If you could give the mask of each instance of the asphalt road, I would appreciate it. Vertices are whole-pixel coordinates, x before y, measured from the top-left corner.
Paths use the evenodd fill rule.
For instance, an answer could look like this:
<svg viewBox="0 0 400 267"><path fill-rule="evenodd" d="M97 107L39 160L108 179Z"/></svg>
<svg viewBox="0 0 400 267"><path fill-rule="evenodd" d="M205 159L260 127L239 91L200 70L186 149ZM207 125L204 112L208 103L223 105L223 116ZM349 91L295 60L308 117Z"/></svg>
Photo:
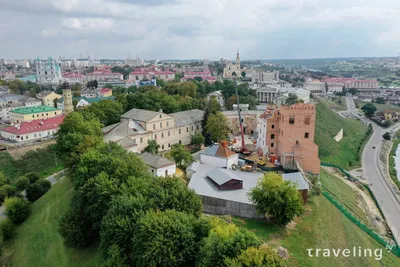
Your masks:
<svg viewBox="0 0 400 267"><path fill-rule="evenodd" d="M392 191L389 185L383 176L379 167L378 168L379 153L382 142L382 136L385 132L397 129L399 126L397 125L385 130L376 124L372 123L374 131L371 137L365 147L362 154L363 178L367 180L373 193L377 199L395 239L399 242L400 232L400 204L395 195ZM354 104L353 98L349 96L347 97L348 110L354 116L365 122L368 121L365 117L360 118Z"/></svg>

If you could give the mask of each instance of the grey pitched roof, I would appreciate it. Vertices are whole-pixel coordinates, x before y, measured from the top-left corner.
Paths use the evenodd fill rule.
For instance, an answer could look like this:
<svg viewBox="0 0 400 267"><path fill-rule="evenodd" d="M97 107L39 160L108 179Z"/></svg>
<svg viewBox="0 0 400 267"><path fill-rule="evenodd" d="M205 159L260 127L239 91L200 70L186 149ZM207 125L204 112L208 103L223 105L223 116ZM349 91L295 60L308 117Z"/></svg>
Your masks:
<svg viewBox="0 0 400 267"><path fill-rule="evenodd" d="M128 118L140 121L146 122L150 120L159 114L161 112L157 112L141 109L136 109L134 108L125 113L120 117L124 118Z"/></svg>
<svg viewBox="0 0 400 267"><path fill-rule="evenodd" d="M124 138L118 141L117 143L121 145L123 148L127 148L137 145L133 140L128 137L124 137Z"/></svg>
<svg viewBox="0 0 400 267"><path fill-rule="evenodd" d="M234 172L231 172L225 169L222 169L216 168L205 174L216 183L219 185L222 185L226 183L231 180L235 180L244 181L237 176L236 176Z"/></svg>
<svg viewBox="0 0 400 267"><path fill-rule="evenodd" d="M296 172L294 173L286 173L282 175L283 179L286 181L290 181L296 184L297 186L297 190L300 190L309 189L309 185L300 172Z"/></svg>
<svg viewBox="0 0 400 267"><path fill-rule="evenodd" d="M156 155L146 152L140 155L140 156L147 165L156 169L167 166L176 164L175 163L175 162L161 156Z"/></svg>
<svg viewBox="0 0 400 267"><path fill-rule="evenodd" d="M176 126L180 127L181 126L189 125L197 122L201 122L203 120L205 112L201 110L197 109L193 109L191 110L184 111L168 114L170 115L174 117L175 117L176 122Z"/></svg>
<svg viewBox="0 0 400 267"><path fill-rule="evenodd" d="M189 171L191 171L196 172L200 164L199 162L195 161L193 162L186 168L186 172Z"/></svg>
<svg viewBox="0 0 400 267"><path fill-rule="evenodd" d="M52 91L43 91L37 94L38 99L39 98L42 98L54 92Z"/></svg>
<svg viewBox="0 0 400 267"><path fill-rule="evenodd" d="M211 155L211 156L215 156L216 153L219 147L219 145L217 144L213 144L213 145L202 151L200 154Z"/></svg>

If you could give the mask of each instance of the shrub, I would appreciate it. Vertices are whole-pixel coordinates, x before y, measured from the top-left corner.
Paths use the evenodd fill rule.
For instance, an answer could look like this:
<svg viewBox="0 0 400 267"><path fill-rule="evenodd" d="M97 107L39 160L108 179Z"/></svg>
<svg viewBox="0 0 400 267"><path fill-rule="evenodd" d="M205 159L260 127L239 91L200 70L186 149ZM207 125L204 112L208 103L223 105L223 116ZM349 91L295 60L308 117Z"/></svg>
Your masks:
<svg viewBox="0 0 400 267"><path fill-rule="evenodd" d="M38 181L40 178L39 174L35 172L31 172L24 175L29 179L31 184L32 184Z"/></svg>
<svg viewBox="0 0 400 267"><path fill-rule="evenodd" d="M231 259L232 258L225 258L225 266L237 267L260 266L266 266L283 267L287 266L285 260L280 257L277 252L273 250L273 249L266 245L262 245L257 248L255 247L250 247L248 248L235 258Z"/></svg>
<svg viewBox="0 0 400 267"><path fill-rule="evenodd" d="M2 204L6 198L7 196L7 191L5 189L1 188L0 189L0 204Z"/></svg>
<svg viewBox="0 0 400 267"><path fill-rule="evenodd" d="M29 202L21 198L13 197L9 198L8 197L5 201L6 208L5 213L10 220L15 224L17 224L21 223L29 216L30 212Z"/></svg>
<svg viewBox="0 0 400 267"><path fill-rule="evenodd" d="M3 249L3 237L4 236L0 235L0 257L2 255Z"/></svg>
<svg viewBox="0 0 400 267"><path fill-rule="evenodd" d="M0 186L1 186L5 185L7 180L6 179L5 175L0 171Z"/></svg>
<svg viewBox="0 0 400 267"><path fill-rule="evenodd" d="M0 188L2 188L7 192L7 196L10 197L11 197L15 196L17 191L15 186L14 186L7 184L5 185L4 185Z"/></svg>
<svg viewBox="0 0 400 267"><path fill-rule="evenodd" d="M42 196L50 189L51 185L51 184L49 181L45 180L41 180L37 182L28 186L26 190L26 196L29 201L33 202L40 198Z"/></svg>
<svg viewBox="0 0 400 267"><path fill-rule="evenodd" d="M25 190L30 183L30 182L29 178L25 176L21 176L21 178L20 176L16 182L16 186L18 191L22 191Z"/></svg>
<svg viewBox="0 0 400 267"><path fill-rule="evenodd" d="M4 240L6 240L12 237L14 233L15 229L15 225L13 224L9 218L6 218L6 219L0 222L0 230L2 233Z"/></svg>

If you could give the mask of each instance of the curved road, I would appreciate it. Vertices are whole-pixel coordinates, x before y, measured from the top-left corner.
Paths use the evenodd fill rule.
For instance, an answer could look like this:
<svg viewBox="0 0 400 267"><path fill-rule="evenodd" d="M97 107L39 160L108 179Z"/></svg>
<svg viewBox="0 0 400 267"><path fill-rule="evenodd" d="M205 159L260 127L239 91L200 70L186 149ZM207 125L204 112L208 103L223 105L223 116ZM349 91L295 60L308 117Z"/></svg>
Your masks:
<svg viewBox="0 0 400 267"><path fill-rule="evenodd" d="M399 242L400 228L400 203L391 189L390 186L383 176L379 167L378 168L379 153L382 142L382 135L387 131L393 131L400 126L397 125L385 130L373 123L372 123L374 131L363 151L362 156L363 177L367 180L373 193L378 201L384 215L396 241ZM364 122L370 122L364 117L359 115L354 105L354 102L351 96L347 96L348 111L354 116L359 118Z"/></svg>

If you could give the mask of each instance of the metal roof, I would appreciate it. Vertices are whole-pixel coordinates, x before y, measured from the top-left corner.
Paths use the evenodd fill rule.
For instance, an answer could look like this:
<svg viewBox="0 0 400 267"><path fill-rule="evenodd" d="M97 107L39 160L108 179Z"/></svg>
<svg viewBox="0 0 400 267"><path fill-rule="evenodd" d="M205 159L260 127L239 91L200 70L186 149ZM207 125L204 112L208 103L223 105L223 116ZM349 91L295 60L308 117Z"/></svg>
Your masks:
<svg viewBox="0 0 400 267"><path fill-rule="evenodd" d="M296 184L297 188L297 190L300 190L309 189L309 186L307 182L304 178L302 174L300 172L297 172L293 173L286 173L282 175L283 179L286 181L290 181Z"/></svg>
<svg viewBox="0 0 400 267"><path fill-rule="evenodd" d="M197 109L191 109L193 110L188 110L174 113L168 114L170 115L174 117L175 117L176 122L176 126L178 127L192 124L197 122L201 122L203 120L205 112L201 110Z"/></svg>
<svg viewBox="0 0 400 267"><path fill-rule="evenodd" d="M231 180L233 180L244 181L241 179L232 172L229 172L229 171L225 169L220 169L216 168L205 174L216 183L219 185L222 185L230 181Z"/></svg>
<svg viewBox="0 0 400 267"><path fill-rule="evenodd" d="M146 122L150 120L156 116L160 114L160 112L151 111L142 109L136 109L134 108L130 110L122 115L122 118L128 118L140 121Z"/></svg>
<svg viewBox="0 0 400 267"><path fill-rule="evenodd" d="M156 155L151 153L146 152L140 155L140 156L147 165L156 169L161 168L166 166L175 165L175 162L172 161L164 157Z"/></svg>

